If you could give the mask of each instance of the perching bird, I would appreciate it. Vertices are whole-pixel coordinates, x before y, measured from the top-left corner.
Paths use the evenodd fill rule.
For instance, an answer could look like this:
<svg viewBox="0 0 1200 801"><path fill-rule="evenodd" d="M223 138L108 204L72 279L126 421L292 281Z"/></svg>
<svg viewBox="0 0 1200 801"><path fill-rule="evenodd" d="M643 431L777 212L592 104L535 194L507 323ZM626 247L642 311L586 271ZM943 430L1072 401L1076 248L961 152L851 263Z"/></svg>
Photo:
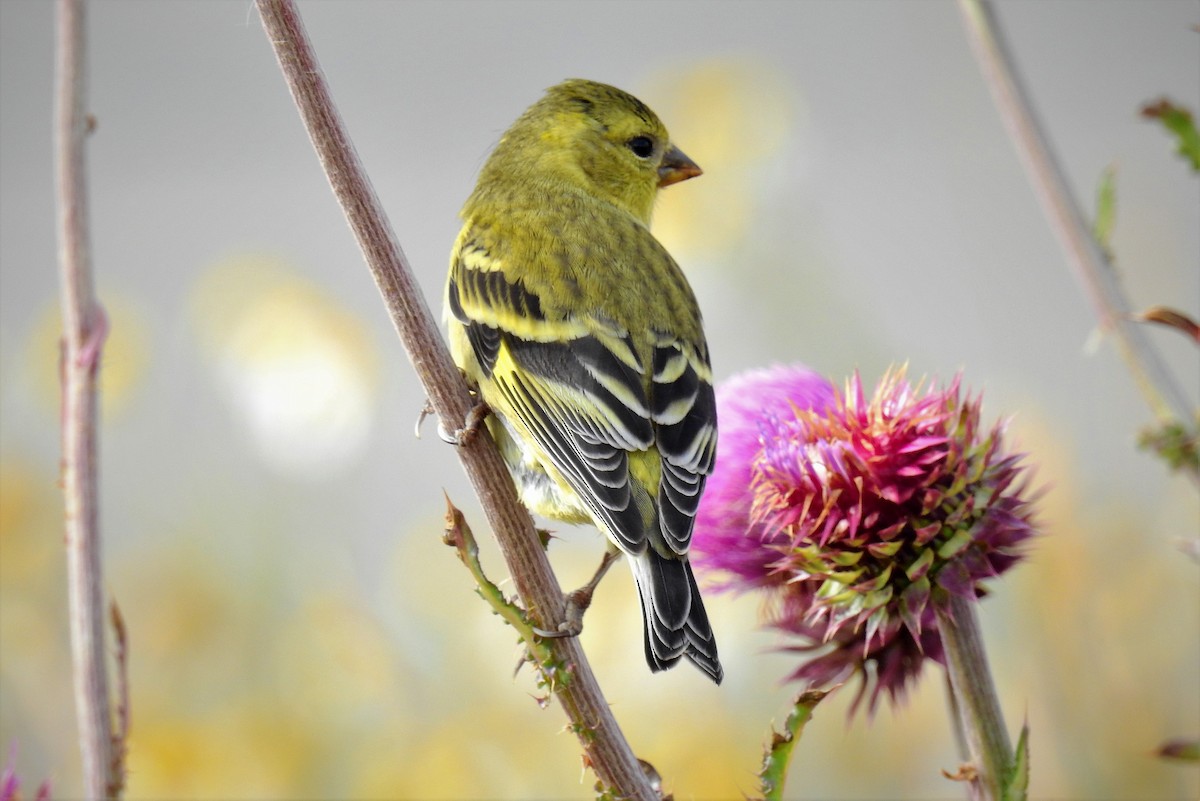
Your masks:
<svg viewBox="0 0 1200 801"><path fill-rule="evenodd" d="M668 669L685 656L719 684L723 675L713 633L687 556L696 510L716 453L716 413L708 351L694 294L679 267L648 229L658 188L699 175L702 170L670 141L666 128L647 106L621 89L586 80L569 80L551 88L508 129L482 169L475 188L462 210L464 225L453 248L446 292L446 316L453 356L492 413L486 420L526 505L540 515L568 522L593 522L629 559L639 590L645 629L645 656L652 671Z"/></svg>

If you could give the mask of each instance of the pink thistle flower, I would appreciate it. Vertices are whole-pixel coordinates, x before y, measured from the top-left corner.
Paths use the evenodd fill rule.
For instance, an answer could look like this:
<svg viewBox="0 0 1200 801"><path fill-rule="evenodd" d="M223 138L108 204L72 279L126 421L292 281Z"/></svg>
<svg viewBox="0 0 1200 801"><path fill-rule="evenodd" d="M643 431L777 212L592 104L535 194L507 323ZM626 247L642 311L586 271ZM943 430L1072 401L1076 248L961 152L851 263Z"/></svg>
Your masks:
<svg viewBox="0 0 1200 801"><path fill-rule="evenodd" d="M963 397L958 377L942 390L909 385L902 369L887 373L868 402L857 374L829 398L814 389L821 381L805 368L796 367L739 376L718 389L718 412L722 428L715 471L697 517L694 545L699 565L722 574L724 590L764 589L768 598L767 622L803 641L790 649L811 656L788 678L826 686L857 672L863 680L851 714L868 693L871 714L884 691L898 704L928 659L943 661L934 605L953 595L973 600L986 593L981 583L1004 572L1022 557L1022 546L1033 533L1032 499L1026 494L1020 455L1004 451L1002 422L985 431L980 424L980 398ZM752 444L745 432L756 431Z"/></svg>
<svg viewBox="0 0 1200 801"><path fill-rule="evenodd" d="M20 782L15 770L15 765L17 754L17 745L14 740L10 746L7 763L0 775L0 801L21 801L21 791ZM35 801L50 801L50 785L48 780L41 784L36 792Z"/></svg>
<svg viewBox="0 0 1200 801"><path fill-rule="evenodd" d="M713 473L708 480L696 520L693 559L708 568L730 574L725 589L744 590L776 583L768 566L778 558L778 553L762 547L770 537L763 527L751 521L749 488L753 479L753 465L761 449L764 426L777 426L780 420L793 418L797 409L823 409L834 403L836 391L828 380L807 368L797 365L746 371L723 382L715 391L720 424L719 445Z"/></svg>

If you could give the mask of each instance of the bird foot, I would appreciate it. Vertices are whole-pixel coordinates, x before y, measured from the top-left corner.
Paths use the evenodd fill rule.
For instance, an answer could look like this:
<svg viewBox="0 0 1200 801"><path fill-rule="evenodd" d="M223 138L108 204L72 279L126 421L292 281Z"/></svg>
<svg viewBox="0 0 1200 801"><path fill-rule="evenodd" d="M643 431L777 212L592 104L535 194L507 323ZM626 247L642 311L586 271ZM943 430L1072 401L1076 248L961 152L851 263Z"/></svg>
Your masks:
<svg viewBox="0 0 1200 801"><path fill-rule="evenodd" d="M450 432L440 420L437 427L438 437L448 444L459 446L465 446L470 444L478 433L484 421L491 410L489 406L483 401L478 401L470 410L465 418L463 427ZM419 440L421 426L429 415L435 413L431 403L427 400L421 410L415 425L415 435Z"/></svg>
<svg viewBox="0 0 1200 801"><path fill-rule="evenodd" d="M548 630L534 626L532 631L540 637L547 639L558 639L578 636L582 632L583 626L582 618L592 599L592 588L585 586L566 594L564 598L565 602L564 619L558 626L557 630Z"/></svg>
<svg viewBox="0 0 1200 801"><path fill-rule="evenodd" d="M468 446L478 434L485 419L491 411L486 402L480 400L468 411L463 427L456 429L453 433L449 433L439 421L438 429L439 437L448 443L460 446Z"/></svg>
<svg viewBox="0 0 1200 801"><path fill-rule="evenodd" d="M534 633L541 637L553 639L578 636L582 632L583 624L582 620L584 612L588 609L592 601L595 590L613 563L621 554L616 550L607 550L600 565L593 576L586 584L564 596L565 605L564 619L555 630L547 630L534 627Z"/></svg>
<svg viewBox="0 0 1200 801"><path fill-rule="evenodd" d="M415 424L414 431L415 438L421 439L421 429L424 422L428 416L435 413L431 402L427 397L421 409Z"/></svg>

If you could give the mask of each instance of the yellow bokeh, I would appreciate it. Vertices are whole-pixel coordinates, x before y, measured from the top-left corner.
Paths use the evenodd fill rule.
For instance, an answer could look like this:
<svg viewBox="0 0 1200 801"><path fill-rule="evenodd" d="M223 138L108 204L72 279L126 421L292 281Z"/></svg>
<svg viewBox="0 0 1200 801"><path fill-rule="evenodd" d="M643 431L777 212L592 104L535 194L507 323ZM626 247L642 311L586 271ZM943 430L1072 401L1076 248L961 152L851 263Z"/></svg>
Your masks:
<svg viewBox="0 0 1200 801"><path fill-rule="evenodd" d="M290 618L278 633L272 645L273 670L284 694L306 698L307 713L316 721L336 715L338 709L353 708L396 702L407 682L388 633L362 609L350 603L344 592L332 593L325 591L306 599L296 615Z"/></svg>
<svg viewBox="0 0 1200 801"><path fill-rule="evenodd" d="M0 461L0 486L4 486L4 492L0 496L0 541L4 541L9 536L27 519L30 514L34 492L34 481L27 466L14 459Z"/></svg>
<svg viewBox="0 0 1200 801"><path fill-rule="evenodd" d="M644 92L670 129L673 141L699 164L705 173L695 181L661 192L656 209L654 231L670 251L703 254L733 248L748 232L770 181L772 159L778 158L795 132L798 100L778 72L749 60L715 59L681 69L664 71L649 80Z"/></svg>
<svg viewBox="0 0 1200 801"><path fill-rule="evenodd" d="M332 473L353 461L362 450L375 417L379 367L376 347L362 321L325 292L290 269L284 262L270 257L249 255L232 257L209 267L199 279L191 298L191 322L223 394L250 434L260 456L271 467L292 475L316 477Z"/></svg>
<svg viewBox="0 0 1200 801"><path fill-rule="evenodd" d="M62 568L64 530L62 520L62 498L53 473L38 469L28 461L14 455L0 459L0 554L0 583L8 590L44 586L46 574Z"/></svg>
<svg viewBox="0 0 1200 801"><path fill-rule="evenodd" d="M301 793L317 767L318 732L309 727L294 725L288 710L269 699L247 698L216 706L194 717L159 717L155 708L142 712L130 743L128 799L190 798L196 799L281 798Z"/></svg>
<svg viewBox="0 0 1200 801"><path fill-rule="evenodd" d="M342 354L372 382L377 379L378 367L375 352L359 318L342 307L326 292L302 277L283 260L269 256L249 254L234 256L211 265L202 273L190 295L190 310L193 325L204 349L210 356L225 353L252 365L280 358L328 340L342 344Z"/></svg>

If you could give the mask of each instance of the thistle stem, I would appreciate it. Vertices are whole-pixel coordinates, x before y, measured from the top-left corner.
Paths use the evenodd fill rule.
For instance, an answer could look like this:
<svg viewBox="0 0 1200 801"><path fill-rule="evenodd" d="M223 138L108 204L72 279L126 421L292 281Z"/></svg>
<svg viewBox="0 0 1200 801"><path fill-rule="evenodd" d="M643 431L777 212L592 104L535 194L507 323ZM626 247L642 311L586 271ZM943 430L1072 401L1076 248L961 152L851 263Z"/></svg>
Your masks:
<svg viewBox="0 0 1200 801"><path fill-rule="evenodd" d="M1141 325L1134 322L1131 306L1121 287L1116 272L1071 193L1017 73L989 0L959 0L959 5L974 53L995 103L1052 228L1068 257L1067 261L1090 301L1102 331L1112 336L1135 381L1156 417L1163 423L1177 422L1195 434L1195 419L1185 394L1179 388L1158 352L1150 344Z"/></svg>
<svg viewBox="0 0 1200 801"><path fill-rule="evenodd" d="M435 411L448 428L466 420L474 403L443 341L411 269L353 147L339 115L293 0L256 0L264 26L289 89L330 184L355 235L394 324ZM528 514L517 498L512 480L491 437L479 436L456 449L490 523L524 607L540 628L555 629L564 616L565 599ZM549 643L556 661L570 670L570 680L555 693L584 749L585 759L614 797L651 801L657 797L623 735L596 680L577 638L562 638Z"/></svg>
<svg viewBox="0 0 1200 801"><path fill-rule="evenodd" d="M795 747L807 724L812 718L815 707L832 691L806 690L794 699L792 708L785 722L783 732L776 732L772 729L770 741L766 748L763 765L759 772L760 788L765 801L779 801L783 798L790 762Z"/></svg>
<svg viewBox="0 0 1200 801"><path fill-rule="evenodd" d="M945 602L934 604L959 721L976 774L971 782L976 797L982 801L1001 801L1013 763L1013 751L991 675L975 610L975 602L950 594Z"/></svg>
<svg viewBox="0 0 1200 801"><path fill-rule="evenodd" d="M948 671L945 675L945 684L947 705L953 724L952 728L954 733L956 746L961 760L966 761L971 759L971 752L968 743L959 704L956 697L951 677Z"/></svg>
<svg viewBox="0 0 1200 801"><path fill-rule="evenodd" d="M105 656L105 627L97 466L97 383L100 353L107 329L106 318L96 299L92 277L85 163L85 142L90 126L85 97L85 8L83 0L62 0L58 3L56 54L55 131L60 296L64 329L61 359L62 399L62 485L64 493L69 618L76 709L83 768L84 797L95 800L119 794L120 767L112 726Z"/></svg>

